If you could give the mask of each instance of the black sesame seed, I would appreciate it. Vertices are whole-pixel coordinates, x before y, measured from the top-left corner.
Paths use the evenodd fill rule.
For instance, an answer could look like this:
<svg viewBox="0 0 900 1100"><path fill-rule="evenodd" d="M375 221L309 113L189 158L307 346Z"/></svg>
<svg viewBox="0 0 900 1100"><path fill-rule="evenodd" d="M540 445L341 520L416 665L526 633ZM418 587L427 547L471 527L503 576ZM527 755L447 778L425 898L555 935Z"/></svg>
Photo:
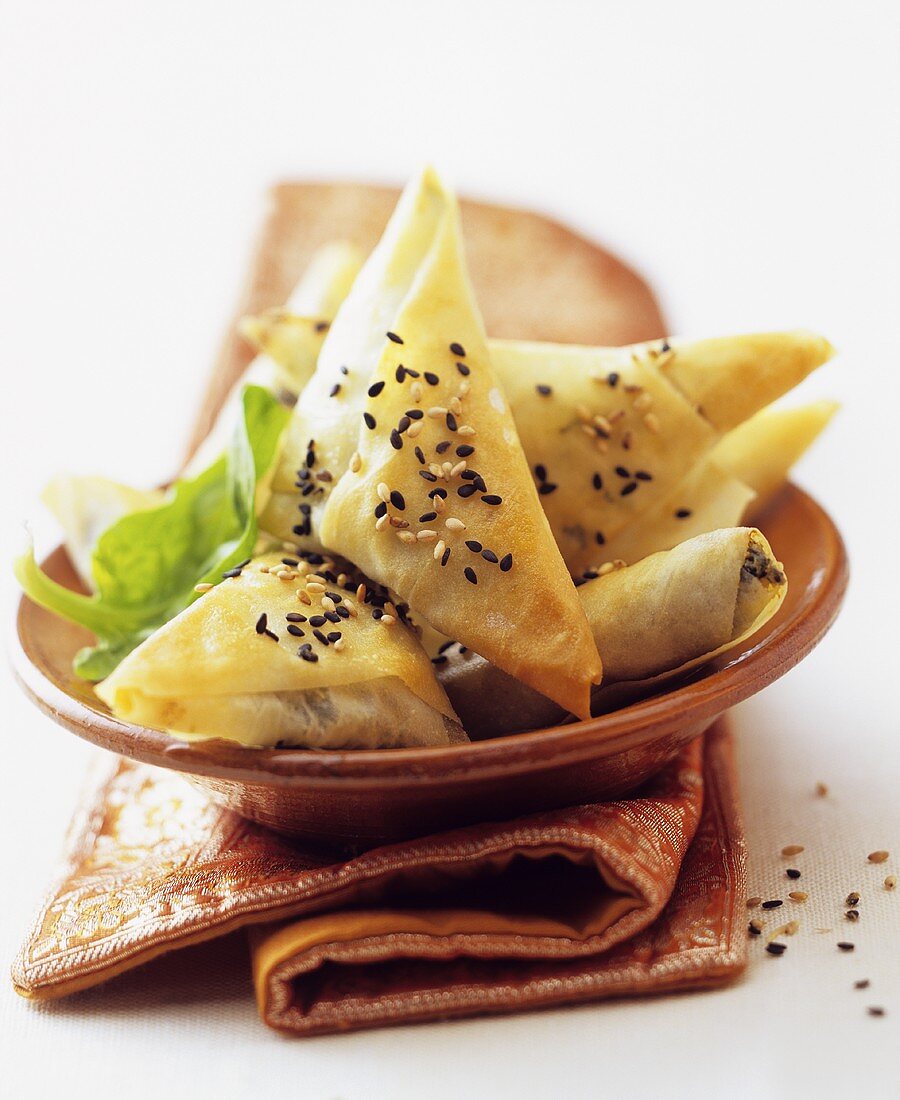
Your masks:
<svg viewBox="0 0 900 1100"><path fill-rule="evenodd" d="M499 562L500 571L507 572L512 568L513 558L511 553L507 553Z"/></svg>
<svg viewBox="0 0 900 1100"><path fill-rule="evenodd" d="M779 899L775 899L762 902L762 909L772 909L777 908L783 905L783 900Z"/></svg>
<svg viewBox="0 0 900 1100"><path fill-rule="evenodd" d="M233 568L223 572L221 577L224 579L230 579L239 577L241 575L242 569L239 565Z"/></svg>
<svg viewBox="0 0 900 1100"><path fill-rule="evenodd" d="M868 1015L874 1017L882 1017L886 1015L886 1010L880 1006L868 1006L867 1011Z"/></svg>
<svg viewBox="0 0 900 1100"><path fill-rule="evenodd" d="M552 387L548 385L544 384L539 384L535 386L537 393L543 396L548 396L552 394Z"/></svg>
<svg viewBox="0 0 900 1100"><path fill-rule="evenodd" d="M298 655L304 660L308 662L314 663L318 661L318 655L313 652L310 643L306 643L298 648Z"/></svg>
<svg viewBox="0 0 900 1100"><path fill-rule="evenodd" d="M380 518L387 513L387 503L381 500L376 506L374 510L374 514L376 518Z"/></svg>
<svg viewBox="0 0 900 1100"><path fill-rule="evenodd" d="M464 570L464 575L468 581L474 585L477 585L478 582L476 573L471 567L467 566Z"/></svg>
<svg viewBox="0 0 900 1100"><path fill-rule="evenodd" d="M437 444L435 449L437 453L441 455L445 453L451 445L451 441L443 441Z"/></svg>
<svg viewBox="0 0 900 1100"><path fill-rule="evenodd" d="M481 554L482 558L492 564L497 564L499 559L495 553L488 549L484 549Z"/></svg>
<svg viewBox="0 0 900 1100"><path fill-rule="evenodd" d="M638 481L629 481L620 491L620 496L627 496L634 492L638 487Z"/></svg>
<svg viewBox="0 0 900 1100"><path fill-rule="evenodd" d="M623 466L619 465L615 467L615 473L621 478L627 479L631 477L629 470Z"/></svg>
<svg viewBox="0 0 900 1100"><path fill-rule="evenodd" d="M488 494L481 497L482 502L491 505L498 505L502 503L502 497L495 494Z"/></svg>
<svg viewBox="0 0 900 1100"><path fill-rule="evenodd" d="M341 620L341 618L336 611L329 611L331 610L325 612L325 618L330 622L334 624L338 624Z"/></svg>
<svg viewBox="0 0 900 1100"><path fill-rule="evenodd" d="M668 352L671 348L669 342L665 339L664 339L660 348L661 353Z"/></svg>
<svg viewBox="0 0 900 1100"><path fill-rule="evenodd" d="M280 641L278 637L272 630L267 629L263 632L264 636L268 637L276 642Z"/></svg>
<svg viewBox="0 0 900 1100"><path fill-rule="evenodd" d="M370 413L366 411L363 415L364 422L369 429L372 430L376 427L376 421L374 417Z"/></svg>
<svg viewBox="0 0 900 1100"><path fill-rule="evenodd" d="M599 575L599 573L593 570L588 570L583 573L582 578L586 581L596 579Z"/></svg>
<svg viewBox="0 0 900 1100"><path fill-rule="evenodd" d="M615 387L618 383L620 376L618 372L610 372L607 377L607 382L610 387Z"/></svg>
<svg viewBox="0 0 900 1100"><path fill-rule="evenodd" d="M327 634L327 638L329 642L334 643L340 640L342 636L340 631L332 631Z"/></svg>
<svg viewBox="0 0 900 1100"><path fill-rule="evenodd" d="M415 456L421 465L425 465L426 460L423 452L420 446L416 445L414 451Z"/></svg>
<svg viewBox="0 0 900 1100"><path fill-rule="evenodd" d="M260 635L264 634L267 628L267 614L262 612L255 625L256 633Z"/></svg>
<svg viewBox="0 0 900 1100"><path fill-rule="evenodd" d="M481 475L476 473L473 479L473 483L478 491L485 493L487 492L487 487Z"/></svg>
<svg viewBox="0 0 900 1100"><path fill-rule="evenodd" d="M845 941L837 942L838 949L845 952L849 952L855 950L855 944Z"/></svg>
<svg viewBox="0 0 900 1100"><path fill-rule="evenodd" d="M465 364L460 362L456 362L456 367L459 373L464 376L470 376L470 368Z"/></svg>
<svg viewBox="0 0 900 1100"><path fill-rule="evenodd" d="M437 666L442 665L447 663L448 659L445 655L439 655L431 659L431 663Z"/></svg>
<svg viewBox="0 0 900 1100"><path fill-rule="evenodd" d="M423 376L425 380L429 385L434 386L438 385L440 380L438 375L437 375L432 372L425 371Z"/></svg>
<svg viewBox="0 0 900 1100"><path fill-rule="evenodd" d="M766 951L770 954L776 956L782 955L787 949L787 944L777 942L773 942L766 945Z"/></svg>
<svg viewBox="0 0 900 1100"><path fill-rule="evenodd" d="M595 541L597 545L605 545L606 540L602 532L596 530L595 535Z"/></svg>
<svg viewBox="0 0 900 1100"><path fill-rule="evenodd" d="M342 602L343 596L339 593L334 591L330 591L326 590L325 596L329 598L337 604Z"/></svg>
<svg viewBox="0 0 900 1100"><path fill-rule="evenodd" d="M404 342L400 336L393 332L389 331L386 334L387 338L393 342L399 344L403 344Z"/></svg>
<svg viewBox="0 0 900 1100"><path fill-rule="evenodd" d="M448 411L446 415L446 422L448 430L454 432L457 430L458 426L455 416L452 412Z"/></svg>
<svg viewBox="0 0 900 1100"><path fill-rule="evenodd" d="M400 491L396 490L392 490L390 493L390 502L398 511L404 511L406 506L405 499Z"/></svg>
<svg viewBox="0 0 900 1100"><path fill-rule="evenodd" d="M336 612L341 619L350 619L350 612L344 605L336 607Z"/></svg>
<svg viewBox="0 0 900 1100"><path fill-rule="evenodd" d="M466 444L456 447L456 455L461 458L466 458L472 455L475 450L474 446Z"/></svg>
<svg viewBox="0 0 900 1100"><path fill-rule="evenodd" d="M325 320L321 320L316 322L314 328L316 333L321 333L325 331L329 328L329 322Z"/></svg>
<svg viewBox="0 0 900 1100"><path fill-rule="evenodd" d="M441 487L439 487L428 492L428 497L433 500L436 497L441 497L442 499L446 499L448 495L447 490Z"/></svg>
<svg viewBox="0 0 900 1100"><path fill-rule="evenodd" d="M285 557L281 559L282 563L293 568L299 566L299 560L295 558L289 558Z"/></svg>
<svg viewBox="0 0 900 1100"><path fill-rule="evenodd" d="M482 544L475 540L466 540L465 544L467 548L471 551L475 553L480 553L482 549Z"/></svg>
<svg viewBox="0 0 900 1100"><path fill-rule="evenodd" d="M535 475L539 481L544 482L547 478L547 474L546 467L542 464L537 464L534 469Z"/></svg>
<svg viewBox="0 0 900 1100"><path fill-rule="evenodd" d="M302 495L305 497L316 491L316 486L311 483L305 485L302 491Z"/></svg>
<svg viewBox="0 0 900 1100"><path fill-rule="evenodd" d="M406 410L405 415L412 420L419 420L423 419L424 415L423 411L420 409L414 409L416 408Z"/></svg>
<svg viewBox="0 0 900 1100"><path fill-rule="evenodd" d="M374 610L372 614L372 619L379 620L383 617L384 613L384 609L379 607Z"/></svg>
<svg viewBox="0 0 900 1100"><path fill-rule="evenodd" d="M682 508L675 511L675 518L684 519L690 517L692 513L690 509Z"/></svg>
<svg viewBox="0 0 900 1100"><path fill-rule="evenodd" d="M335 383L332 387L329 392L329 396L332 397L336 396L341 390L341 386L339 383Z"/></svg>
<svg viewBox="0 0 900 1100"><path fill-rule="evenodd" d="M310 534L311 530L308 518L302 525L296 525L292 527L292 531L294 534L302 537Z"/></svg>
<svg viewBox="0 0 900 1100"><path fill-rule="evenodd" d="M418 522L423 523L427 523L432 521L437 518L437 513L433 511L423 513L423 514L419 516Z"/></svg>
<svg viewBox="0 0 900 1100"><path fill-rule="evenodd" d="M557 483L549 482L543 482L538 488L539 495L547 495L553 493L558 487Z"/></svg>
<svg viewBox="0 0 900 1100"><path fill-rule="evenodd" d="M422 469L418 471L420 477L430 482L436 482L438 478L434 474L427 470Z"/></svg>
<svg viewBox="0 0 900 1100"><path fill-rule="evenodd" d="M398 383L402 383L404 380L407 373L406 369L401 363L396 369L395 374L395 378Z"/></svg>
<svg viewBox="0 0 900 1100"><path fill-rule="evenodd" d="M311 506L307 503L302 503L298 506L300 512L304 515L308 516L311 511Z"/></svg>
<svg viewBox="0 0 900 1100"><path fill-rule="evenodd" d="M404 368L406 375L414 379L418 379L420 376L419 372L411 368Z"/></svg>
<svg viewBox="0 0 900 1100"><path fill-rule="evenodd" d="M328 638L326 636L321 630L317 629L313 631L314 635L319 642L326 646L329 644Z"/></svg>
<svg viewBox="0 0 900 1100"><path fill-rule="evenodd" d="M466 353L462 345L457 342L454 342L449 345L449 349L454 356L465 357Z"/></svg>
<svg viewBox="0 0 900 1100"><path fill-rule="evenodd" d="M601 490L603 486L603 480L601 475L599 472L595 472L592 477L592 485L595 490Z"/></svg>
<svg viewBox="0 0 900 1100"><path fill-rule="evenodd" d="M867 989L870 985L870 979L861 979L854 982L854 989Z"/></svg>
<svg viewBox="0 0 900 1100"><path fill-rule="evenodd" d="M753 936L757 936L761 935L762 930L759 925L752 921L748 924L748 930L749 934Z"/></svg>
<svg viewBox="0 0 900 1100"><path fill-rule="evenodd" d="M341 374L345 376L349 375L349 368L343 364L339 369Z"/></svg>
<svg viewBox="0 0 900 1100"><path fill-rule="evenodd" d="M309 449L305 457L306 467L312 467L315 463L315 453L313 449Z"/></svg>
<svg viewBox="0 0 900 1100"><path fill-rule="evenodd" d="M473 481L478 478L478 474L476 470L472 469L467 469L461 472L461 478L466 481Z"/></svg>
<svg viewBox="0 0 900 1100"><path fill-rule="evenodd" d="M787 877L791 879L798 879L802 876L800 870L793 868L788 868L786 872Z"/></svg>
<svg viewBox="0 0 900 1100"><path fill-rule="evenodd" d="M285 617L288 622L294 623L303 622L307 621L307 617L299 613L288 613Z"/></svg>
<svg viewBox="0 0 900 1100"><path fill-rule="evenodd" d="M635 472L635 478L641 481L652 481L652 475L646 471L639 470Z"/></svg>
<svg viewBox="0 0 900 1100"><path fill-rule="evenodd" d="M407 431L411 424L411 419L404 414L398 422L397 429L401 434Z"/></svg>
<svg viewBox="0 0 900 1100"><path fill-rule="evenodd" d="M300 637L304 637L305 633L300 627L290 622L287 627L287 632L293 636Z"/></svg>
<svg viewBox="0 0 900 1100"><path fill-rule="evenodd" d="M442 555L440 563L443 568L447 563L451 555L451 547L446 547Z"/></svg>
<svg viewBox="0 0 900 1100"><path fill-rule="evenodd" d="M327 620L325 619L324 615L318 614L313 616L309 620L309 622L312 627L320 627L324 625Z"/></svg>
<svg viewBox="0 0 900 1100"><path fill-rule="evenodd" d="M373 398L378 396L384 388L385 383L382 379L372 384L368 389L368 396Z"/></svg>
<svg viewBox="0 0 900 1100"><path fill-rule="evenodd" d="M464 499L470 497L478 491L475 485L470 483L468 483L459 487L457 490L459 496Z"/></svg>
<svg viewBox="0 0 900 1100"><path fill-rule="evenodd" d="M403 441L398 430L393 428L389 436L392 447L397 450L402 449Z"/></svg>

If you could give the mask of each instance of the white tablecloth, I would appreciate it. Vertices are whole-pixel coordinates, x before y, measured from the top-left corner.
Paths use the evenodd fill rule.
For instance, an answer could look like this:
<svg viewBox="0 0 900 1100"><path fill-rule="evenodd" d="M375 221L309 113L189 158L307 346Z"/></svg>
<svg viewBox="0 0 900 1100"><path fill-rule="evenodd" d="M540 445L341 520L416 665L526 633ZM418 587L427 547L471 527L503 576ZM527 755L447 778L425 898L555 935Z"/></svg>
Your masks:
<svg viewBox="0 0 900 1100"><path fill-rule="evenodd" d="M700 334L804 325L824 330L842 354L803 387L802 396L838 395L847 407L797 476L833 513L847 537L854 573L847 608L828 639L801 667L735 713L754 893L784 896L782 845L804 844L802 928L783 958L767 957L756 943L747 977L727 991L293 1042L270 1033L258 1022L245 968L222 967L236 955L216 944L57 1006L35 1009L0 982L0 1093L11 1096L266 1096L282 1089L309 1097L896 1095L900 983L900 895L880 888L885 874L900 871L897 584L900 366L896 328L900 287L898 15L893 5L720 4L399 4L314 5L120 4L99 0L85 9L36 2L5 11L0 40L0 122L7 172L0 176L0 254L3 258L3 545L9 547L43 480L58 470L94 471L148 485L171 471L233 296L266 182L283 175L401 177L430 156L462 190L548 208L621 250L655 281L677 332ZM6 675L2 682L3 771L0 959L9 961L49 879L90 749L33 711ZM859 924L844 921L842 900L851 889L861 893ZM891 848L891 862L873 867L865 854ZM837 952L843 937L858 944L852 955ZM196 980L185 999L184 967Z"/></svg>

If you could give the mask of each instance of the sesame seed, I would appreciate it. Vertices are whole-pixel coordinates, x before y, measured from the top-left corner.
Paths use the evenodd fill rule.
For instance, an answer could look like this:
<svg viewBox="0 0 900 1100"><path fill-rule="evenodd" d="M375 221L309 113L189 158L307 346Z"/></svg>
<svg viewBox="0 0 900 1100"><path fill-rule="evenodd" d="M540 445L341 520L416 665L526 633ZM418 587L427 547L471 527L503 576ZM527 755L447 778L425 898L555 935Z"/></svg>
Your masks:
<svg viewBox="0 0 900 1100"><path fill-rule="evenodd" d="M773 942L766 945L766 951L773 956L781 956L787 950L787 945L782 943Z"/></svg>
<svg viewBox="0 0 900 1100"><path fill-rule="evenodd" d="M456 517L448 517L445 521L445 527L450 530L459 531L467 529L465 523Z"/></svg>
<svg viewBox="0 0 900 1100"><path fill-rule="evenodd" d="M643 418L643 422L647 429L653 434L658 434L660 430L660 423L658 418L655 414L647 412Z"/></svg>
<svg viewBox="0 0 900 1100"><path fill-rule="evenodd" d="M868 1015L874 1017L882 1017L886 1015L886 1010L880 1006L868 1006L867 1011Z"/></svg>
<svg viewBox="0 0 900 1100"><path fill-rule="evenodd" d="M862 979L854 982L854 989L867 989L870 985L870 979Z"/></svg>
<svg viewBox="0 0 900 1100"><path fill-rule="evenodd" d="M422 391L421 383L415 380L410 387L410 395L413 401L417 403L421 401Z"/></svg>
<svg viewBox="0 0 900 1100"><path fill-rule="evenodd" d="M653 399L652 395L646 392L642 392L633 402L633 407L636 412L646 412L653 405Z"/></svg>
<svg viewBox="0 0 900 1100"><path fill-rule="evenodd" d="M845 952L849 952L855 950L855 944L845 941L841 941L837 943L838 949Z"/></svg>
<svg viewBox="0 0 900 1100"><path fill-rule="evenodd" d="M613 389L618 383L620 376L618 372L610 372L607 376L606 380L608 385Z"/></svg>
<svg viewBox="0 0 900 1100"><path fill-rule="evenodd" d="M439 419L445 416L448 410L442 406L432 406L427 411L427 416L432 419Z"/></svg>
<svg viewBox="0 0 900 1100"><path fill-rule="evenodd" d="M772 909L780 907L784 902L780 899L771 899L773 900L763 901L762 904L762 909Z"/></svg>
<svg viewBox="0 0 900 1100"><path fill-rule="evenodd" d="M404 414L400 419L397 425L397 431L401 433L401 434L407 431L410 427L412 422L410 418Z"/></svg>
<svg viewBox="0 0 900 1100"><path fill-rule="evenodd" d="M203 582L194 586L194 591L201 594L211 590L215 586L211 583L207 582Z"/></svg>
<svg viewBox="0 0 900 1100"><path fill-rule="evenodd" d="M287 627L287 632L293 636L300 637L305 636L305 632L298 626L293 623L289 623Z"/></svg>
<svg viewBox="0 0 900 1100"><path fill-rule="evenodd" d="M849 894L845 900L845 906L852 907L857 906L860 900L860 896L858 892L854 891Z"/></svg>
<svg viewBox="0 0 900 1100"><path fill-rule="evenodd" d="M826 797L830 791L828 787L824 782L819 782L815 786L814 791L815 797Z"/></svg>
<svg viewBox="0 0 900 1100"><path fill-rule="evenodd" d="M889 857L890 853L886 850L878 850L869 854L867 858L869 862L877 864L885 862Z"/></svg>
<svg viewBox="0 0 900 1100"><path fill-rule="evenodd" d="M470 376L470 368L465 364L460 362L456 362L456 367L459 373L464 376Z"/></svg>
<svg viewBox="0 0 900 1100"><path fill-rule="evenodd" d="M429 498L436 502L437 499L446 499L447 495L447 490L442 487L438 487L428 492Z"/></svg>
<svg viewBox="0 0 900 1100"><path fill-rule="evenodd" d="M468 581L474 585L477 585L478 582L476 573L471 567L467 566L464 570L464 575Z"/></svg>
<svg viewBox="0 0 900 1100"><path fill-rule="evenodd" d="M264 634L267 628L267 613L262 613L259 617L255 625L256 633L260 635Z"/></svg>
<svg viewBox="0 0 900 1100"><path fill-rule="evenodd" d="M416 539L422 542L433 541L437 539L437 532L429 529L422 529L416 533Z"/></svg>
<svg viewBox="0 0 900 1100"><path fill-rule="evenodd" d="M389 331L386 334L388 339L397 344L403 344L404 342L400 336L393 332Z"/></svg>
<svg viewBox="0 0 900 1100"><path fill-rule="evenodd" d="M601 475L599 472L595 472L592 477L592 487L596 490L600 491L603 487L603 480Z"/></svg>
<svg viewBox="0 0 900 1100"><path fill-rule="evenodd" d="M652 475L648 472L641 470L635 471L635 478L641 481L652 481Z"/></svg>
<svg viewBox="0 0 900 1100"><path fill-rule="evenodd" d="M890 875L885 878L883 885L885 890L891 891L897 888L897 879L895 875Z"/></svg>
<svg viewBox="0 0 900 1100"><path fill-rule="evenodd" d="M436 475L429 470L421 469L418 472L420 477L430 482L436 482L438 479Z"/></svg>
<svg viewBox="0 0 900 1100"><path fill-rule="evenodd" d="M390 501L393 506L400 511L404 511L406 506L404 496L397 490L392 490L390 493Z"/></svg>
<svg viewBox="0 0 900 1100"><path fill-rule="evenodd" d="M461 460L453 466L450 471L450 476L454 477L462 473L466 469L467 463L465 459Z"/></svg>
<svg viewBox="0 0 900 1100"><path fill-rule="evenodd" d="M376 427L376 421L374 417L370 413L366 411L363 415L364 422L369 429L372 430Z"/></svg>
<svg viewBox="0 0 900 1100"><path fill-rule="evenodd" d="M434 548L433 552L433 556L434 560L438 560L443 553L446 546L445 542L439 539Z"/></svg>
<svg viewBox="0 0 900 1100"><path fill-rule="evenodd" d="M755 908L759 906L763 900L762 897L754 896L746 899L746 906L749 908Z"/></svg>
<svg viewBox="0 0 900 1100"><path fill-rule="evenodd" d="M492 551L488 549L484 549L481 554L482 558L492 564L497 564L499 560L496 554Z"/></svg>
<svg viewBox="0 0 900 1100"><path fill-rule="evenodd" d="M462 402L458 396L454 396L449 403L449 408L456 416L460 416L462 413Z"/></svg>
<svg viewBox="0 0 900 1100"><path fill-rule="evenodd" d="M692 510L684 508L679 508L674 514L676 519L684 519L690 517L692 514Z"/></svg>
<svg viewBox="0 0 900 1100"><path fill-rule="evenodd" d="M432 511L430 512L426 512L419 516L418 522L423 523L427 523L432 521L437 518L437 511Z"/></svg>
<svg viewBox="0 0 900 1100"><path fill-rule="evenodd" d="M356 473L360 470L362 464L361 455L355 451L350 461L350 468L351 472Z"/></svg>
<svg viewBox="0 0 900 1100"><path fill-rule="evenodd" d="M315 629L313 632L315 638L321 643L326 646L328 646L329 642L327 637L320 629Z"/></svg>
<svg viewBox="0 0 900 1100"><path fill-rule="evenodd" d="M341 374L345 376L349 375L350 372L348 366L342 365L339 369Z"/></svg>
<svg viewBox="0 0 900 1100"><path fill-rule="evenodd" d="M558 483L548 482L544 482L538 486L538 491L540 495L548 495L554 492L558 487Z"/></svg>
<svg viewBox="0 0 900 1100"><path fill-rule="evenodd" d="M805 902L808 898L808 894L804 891L793 891L788 894L789 899L796 902Z"/></svg>
<svg viewBox="0 0 900 1100"><path fill-rule="evenodd" d="M486 504L494 506L502 504L502 499L499 495L493 494L486 494L481 497L481 501Z"/></svg>
<svg viewBox="0 0 900 1100"><path fill-rule="evenodd" d="M761 922L757 920L751 920L748 925L748 931L751 936L759 936L763 930L763 926Z"/></svg>
<svg viewBox="0 0 900 1100"><path fill-rule="evenodd" d="M507 553L499 562L500 571L507 572L512 568L513 558L511 553Z"/></svg>
<svg viewBox="0 0 900 1100"><path fill-rule="evenodd" d="M454 356L465 357L466 353L464 347L457 342L454 342L449 345L449 350Z"/></svg>
<svg viewBox="0 0 900 1100"><path fill-rule="evenodd" d="M340 392L341 388L340 383L335 383L331 388L329 392L329 397L334 397Z"/></svg>
<svg viewBox="0 0 900 1100"><path fill-rule="evenodd" d="M313 652L310 643L306 643L298 648L298 655L304 660L311 663L314 663L318 661L318 655Z"/></svg>
<svg viewBox="0 0 900 1100"><path fill-rule="evenodd" d="M783 847L780 854L784 857L789 857L800 854L805 850L804 846L793 844Z"/></svg>
<svg viewBox="0 0 900 1100"><path fill-rule="evenodd" d="M476 429L468 425L462 425L457 429L457 434L461 436L473 436L478 433L476 433Z"/></svg>
<svg viewBox="0 0 900 1100"><path fill-rule="evenodd" d="M335 643L341 640L342 634L338 631L330 631L326 636L330 643Z"/></svg>
<svg viewBox="0 0 900 1100"><path fill-rule="evenodd" d="M447 411L446 416L446 424L448 429L453 432L457 431L458 424L454 415L451 411Z"/></svg>
<svg viewBox="0 0 900 1100"><path fill-rule="evenodd" d="M434 386L438 385L440 380L438 375L437 375L432 372L425 371L423 375L424 379L429 385Z"/></svg>
<svg viewBox="0 0 900 1100"><path fill-rule="evenodd" d="M411 531L405 530L401 530L396 532L398 539L406 544L410 544L416 542L416 536Z"/></svg>
<svg viewBox="0 0 900 1100"><path fill-rule="evenodd" d="M399 432L398 432L396 428L390 432L390 441L393 448L397 450L402 450L403 442Z"/></svg>
<svg viewBox="0 0 900 1100"><path fill-rule="evenodd" d="M845 918L850 921L858 921L860 917L859 910L855 909L850 909L845 912Z"/></svg>
<svg viewBox="0 0 900 1100"><path fill-rule="evenodd" d="M441 567L445 567L451 555L451 547L445 547L440 560Z"/></svg>
<svg viewBox="0 0 900 1100"><path fill-rule="evenodd" d="M392 625L396 620L391 614L385 614L380 617L378 621L383 625L388 626Z"/></svg>
<svg viewBox="0 0 900 1100"><path fill-rule="evenodd" d="M548 396L552 394L552 387L548 385L544 384L539 384L535 386L537 393L543 396Z"/></svg>

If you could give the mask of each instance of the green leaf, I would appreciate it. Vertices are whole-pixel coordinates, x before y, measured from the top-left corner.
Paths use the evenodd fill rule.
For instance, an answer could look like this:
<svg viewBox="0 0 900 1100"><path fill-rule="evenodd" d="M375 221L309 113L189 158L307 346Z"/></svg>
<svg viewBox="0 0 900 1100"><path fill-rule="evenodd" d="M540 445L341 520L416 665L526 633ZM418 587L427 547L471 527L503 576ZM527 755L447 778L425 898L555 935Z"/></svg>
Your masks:
<svg viewBox="0 0 900 1100"><path fill-rule="evenodd" d="M255 502L257 485L275 460L279 441L290 414L269 391L257 386L246 386L242 394L242 413L227 452L194 478L177 480L159 507L128 514L111 525L98 538L91 562L97 589L91 597L75 593L57 584L39 569L31 548L14 563L17 579L31 600L91 630L98 637L97 645L81 651L73 664L78 675L91 680L103 679L140 642L199 597L193 589L198 582L219 583L224 572L251 556L257 537Z"/></svg>

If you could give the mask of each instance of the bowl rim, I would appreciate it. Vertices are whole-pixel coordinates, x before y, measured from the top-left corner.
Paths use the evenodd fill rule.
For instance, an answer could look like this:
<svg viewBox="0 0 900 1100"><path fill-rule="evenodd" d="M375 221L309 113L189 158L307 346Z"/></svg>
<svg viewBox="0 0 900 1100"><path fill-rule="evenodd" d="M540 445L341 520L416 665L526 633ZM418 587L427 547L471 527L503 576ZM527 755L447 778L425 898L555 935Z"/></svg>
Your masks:
<svg viewBox="0 0 900 1100"><path fill-rule="evenodd" d="M800 601L789 618L780 610L776 617L777 627L735 660L697 679L599 716L492 739L445 746L367 750L257 749L219 740L184 742L160 731L123 722L67 693L32 660L23 633L23 616L31 602L23 594L17 608L10 651L14 675L27 696L48 716L88 741L135 760L192 774L266 786L392 787L413 780L422 784L490 778L568 765L597 756L600 742L604 756L638 747L690 724L702 729L727 708L746 699L786 673L817 645L837 617L849 581L849 564L843 539L828 513L805 491L788 482L775 498L785 507L806 509L828 551L813 575L812 596ZM45 561L62 550L58 546Z"/></svg>

